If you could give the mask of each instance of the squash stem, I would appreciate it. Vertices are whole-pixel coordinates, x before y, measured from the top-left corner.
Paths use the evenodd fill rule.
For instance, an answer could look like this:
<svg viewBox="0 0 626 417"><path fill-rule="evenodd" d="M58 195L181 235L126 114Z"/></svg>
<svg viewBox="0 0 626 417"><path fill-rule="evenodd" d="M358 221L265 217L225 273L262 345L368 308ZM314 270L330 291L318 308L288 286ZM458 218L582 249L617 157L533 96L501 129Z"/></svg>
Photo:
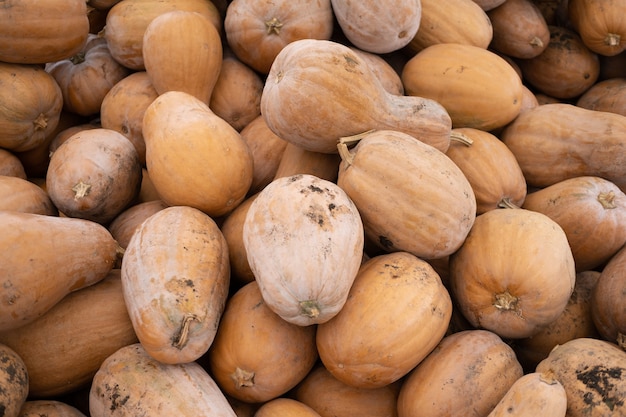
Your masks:
<svg viewBox="0 0 626 417"><path fill-rule="evenodd" d="M193 320L197 320L197 316L193 314L186 314L183 319L181 326L180 331L173 341L172 346L180 350L186 345L189 339L189 328Z"/></svg>
<svg viewBox="0 0 626 417"><path fill-rule="evenodd" d="M375 131L374 129L357 134L340 138L337 145L338 151L341 158L344 161L349 165L351 165L355 156L350 152L348 148L355 145L362 139L371 133Z"/></svg>
<svg viewBox="0 0 626 417"><path fill-rule="evenodd" d="M612 190L608 192L603 192L598 194L597 199L600 203L604 209L614 209L618 206L615 203L615 194Z"/></svg>
<svg viewBox="0 0 626 417"><path fill-rule="evenodd" d="M499 208L508 209L519 209L520 207L513 203L509 197L504 197L499 201L497 205Z"/></svg>
<svg viewBox="0 0 626 417"><path fill-rule="evenodd" d="M466 135L461 132L453 130L451 132L450 136L450 140L453 141L461 143L467 146L471 146L473 144L473 140Z"/></svg>
<svg viewBox="0 0 626 417"><path fill-rule="evenodd" d="M613 46L611 47L619 46L621 41L621 38L619 34L612 33L608 33L604 40L604 41L607 46Z"/></svg>

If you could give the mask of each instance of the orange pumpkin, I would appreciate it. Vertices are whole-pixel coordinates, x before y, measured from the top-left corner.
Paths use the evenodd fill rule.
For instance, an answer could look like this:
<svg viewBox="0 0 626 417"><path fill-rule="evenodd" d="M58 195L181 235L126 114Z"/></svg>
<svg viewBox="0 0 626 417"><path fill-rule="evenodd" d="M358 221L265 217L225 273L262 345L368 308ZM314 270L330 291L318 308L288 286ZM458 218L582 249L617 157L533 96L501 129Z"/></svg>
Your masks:
<svg viewBox="0 0 626 417"><path fill-rule="evenodd" d="M25 179L27 178L26 172L24 166L19 158L12 152L5 149L0 148L0 175L9 176Z"/></svg>
<svg viewBox="0 0 626 417"><path fill-rule="evenodd" d="M132 236L141 223L153 214L163 209L168 207L162 200L155 200L142 202L132 205L123 211L113 219L107 227L111 234L122 248L126 248Z"/></svg>
<svg viewBox="0 0 626 417"><path fill-rule="evenodd" d="M243 239L243 227L248 210L253 201L259 193L248 197L241 203L230 213L224 217L220 228L228 245L229 259L231 270L231 278L233 282L242 285L254 280L255 278L248 261Z"/></svg>
<svg viewBox="0 0 626 417"><path fill-rule="evenodd" d="M140 224L128 243L122 261L121 276L124 297L133 326L140 342L148 354L163 363L187 363L197 360L206 352L213 341L226 301L230 280L227 244L216 223L208 216L199 210L185 206L175 206L160 210Z"/></svg>
<svg viewBox="0 0 626 417"><path fill-rule="evenodd" d="M234 53L241 61L262 74L267 74L276 56L287 44L300 39L329 39L333 31L333 12L330 0L324 0L313 2L306 0L283 0L270 2L251 0L234 0L229 2L224 21L224 30L227 42Z"/></svg>
<svg viewBox="0 0 626 417"><path fill-rule="evenodd" d="M86 0L48 0L43 3L26 0L5 0L0 11L0 19L3 23L0 27L0 62L26 64L42 64L68 58L80 51L87 39L89 32L89 21L87 15Z"/></svg>
<svg viewBox="0 0 626 417"><path fill-rule="evenodd" d="M589 49L599 54L606 56L613 56L623 52L626 48L626 24L622 18L626 12L626 2L622 0L615 0L608 3L597 0L570 0L567 9L569 19L572 25L580 35L583 42Z"/></svg>
<svg viewBox="0 0 626 417"><path fill-rule="evenodd" d="M575 269L573 256L563 229L554 221L544 214L523 209L492 210L478 216L463 245L450 257L450 283L451 291L463 314L474 327L490 330L504 338L522 338L531 336L563 313L573 290L575 281Z"/></svg>
<svg viewBox="0 0 626 417"><path fill-rule="evenodd" d="M54 216L58 215L58 211L50 199L49 195L40 187L28 180L17 177L0 175L0 210L6 210Z"/></svg>
<svg viewBox="0 0 626 417"><path fill-rule="evenodd" d="M587 109L599 111L611 112L626 116L626 77L619 77L607 79L597 82L578 98L576 105Z"/></svg>
<svg viewBox="0 0 626 417"><path fill-rule="evenodd" d="M274 179L299 174L309 174L333 182L337 180L339 166L341 159L339 155L335 153L325 153L307 150L293 143L288 142L280 158L279 164L276 170Z"/></svg>
<svg viewBox="0 0 626 417"><path fill-rule="evenodd" d="M310 407L296 400L289 398L277 398L261 405L254 415L257 417L271 417L275 416L296 417L321 417L318 413Z"/></svg>

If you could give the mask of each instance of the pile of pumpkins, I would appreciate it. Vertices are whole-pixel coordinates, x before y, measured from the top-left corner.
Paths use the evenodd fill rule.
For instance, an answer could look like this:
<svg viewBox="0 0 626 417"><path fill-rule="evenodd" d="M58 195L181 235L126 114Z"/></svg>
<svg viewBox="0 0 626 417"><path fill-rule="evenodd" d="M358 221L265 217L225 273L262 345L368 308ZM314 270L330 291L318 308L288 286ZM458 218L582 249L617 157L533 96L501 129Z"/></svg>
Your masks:
<svg viewBox="0 0 626 417"><path fill-rule="evenodd" d="M0 9L0 416L222 416L226 417L459 416L626 416L626 19L626 0L402 0L398 1L300 0L3 0Z"/></svg>

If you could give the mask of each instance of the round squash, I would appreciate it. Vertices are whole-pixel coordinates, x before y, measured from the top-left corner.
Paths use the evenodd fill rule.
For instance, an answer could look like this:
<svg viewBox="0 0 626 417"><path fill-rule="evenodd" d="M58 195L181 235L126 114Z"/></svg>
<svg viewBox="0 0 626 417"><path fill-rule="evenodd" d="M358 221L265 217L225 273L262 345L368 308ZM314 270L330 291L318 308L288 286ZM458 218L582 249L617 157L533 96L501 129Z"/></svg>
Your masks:
<svg viewBox="0 0 626 417"><path fill-rule="evenodd" d="M317 348L322 362L333 376L346 384L360 388L379 388L395 382L407 374L430 353L443 337L448 327L452 311L452 304L448 291L443 285L439 276L428 263L406 252L397 252L372 257L362 265L350 290L346 304L334 318L325 323L318 325L316 338ZM367 327L359 324L367 322Z"/></svg>
<svg viewBox="0 0 626 417"><path fill-rule="evenodd" d="M251 281L235 292L227 304L214 341L207 355L208 368L219 386L230 397L249 403L263 403L282 396L298 384L310 372L318 357L315 342L315 326L301 326L287 322L273 312L264 300L257 282Z"/></svg>
<svg viewBox="0 0 626 417"><path fill-rule="evenodd" d="M345 303L351 286L357 274L362 258L364 241L363 224L357 208L345 192L336 184L309 174L300 174L275 179L260 192L250 206L243 227L243 240L249 264L269 308L288 322L304 326L328 321L339 312Z"/></svg>
<svg viewBox="0 0 626 417"><path fill-rule="evenodd" d="M550 352L549 356L537 365L536 372L552 372L554 376L565 388L567 399L567 416L577 417L590 416L606 417L626 415L626 381L624 377L626 370L626 353L615 345L602 340L591 338L577 338L556 347Z"/></svg>
<svg viewBox="0 0 626 417"><path fill-rule="evenodd" d="M17 177L0 175L0 210L7 210L54 216L58 215L58 211L52 202L49 196L42 188L30 181Z"/></svg>
<svg viewBox="0 0 626 417"><path fill-rule="evenodd" d="M599 333L604 339L617 344L626 351L626 306L622 297L626 291L626 273L623 272L626 265L626 249L621 248L608 262L603 268L597 284L593 290L591 302L591 310L593 321Z"/></svg>
<svg viewBox="0 0 626 417"><path fill-rule="evenodd" d="M235 283L242 285L254 280L255 278L248 261L243 239L243 227L248 210L253 201L259 193L248 197L226 216L224 217L220 228L228 245L229 258L231 271L231 280Z"/></svg>
<svg viewBox="0 0 626 417"><path fill-rule="evenodd" d="M0 211L0 250L5 259L0 265L0 286L3 290L0 296L0 331L10 330L26 325L43 315L67 295L71 292L93 284L103 279L115 265L118 254L118 245L104 226L88 220L9 211Z"/></svg>
<svg viewBox="0 0 626 417"><path fill-rule="evenodd" d="M446 154L461 170L471 185L476 198L477 214L481 214L489 210L513 206L520 207L523 203L527 193L526 181L522 171L513 154L495 135L475 128L457 128L452 130L452 138L459 137L464 140L452 140L451 145Z"/></svg>
<svg viewBox="0 0 626 417"><path fill-rule="evenodd" d="M587 109L599 111L611 112L626 116L626 77L616 77L597 82L578 98L576 105Z"/></svg>
<svg viewBox="0 0 626 417"><path fill-rule="evenodd" d="M567 15L573 27L579 33L584 44L591 50L599 54L606 56L614 56L622 52L626 49L626 24L622 18L626 12L626 1L622 0L613 0L608 3L600 0L568 0Z"/></svg>
<svg viewBox="0 0 626 417"><path fill-rule="evenodd" d="M523 208L545 214L561 226L567 237L574 259L577 271L590 270L601 266L609 260L626 242L626 194L610 181L599 177L587 176L580 176L567 179L528 194L524 203Z"/></svg>
<svg viewBox="0 0 626 417"><path fill-rule="evenodd" d="M44 3L27 0L4 0L0 11L0 19L3 23L0 27L0 62L26 64L42 64L68 58L80 51L87 39L89 32L89 22L85 0L48 0Z"/></svg>
<svg viewBox="0 0 626 417"><path fill-rule="evenodd" d="M187 363L199 359L209 348L215 336L228 294L230 275L227 243L213 219L199 210L186 206L175 206L160 210L140 224L131 238L125 251L121 268L121 277L124 297L132 323L138 338L147 353L162 363Z"/></svg>
<svg viewBox="0 0 626 417"><path fill-rule="evenodd" d="M399 50L409 44L417 32L421 22L422 0L401 0L390 7L386 4L375 1L367 1L331 0L333 13L343 33L352 44L365 51L380 54L389 53Z"/></svg>
<svg viewBox="0 0 626 417"><path fill-rule="evenodd" d="M472 227L476 214L476 201L471 185L458 166L442 152L404 133L391 130L379 130L360 136L357 144L349 150L346 142L340 146L342 159L340 166L337 183L351 198L361 214L366 236L381 249L388 252L405 251L424 259L434 259L448 256L459 248Z"/></svg>
<svg viewBox="0 0 626 417"><path fill-rule="evenodd" d="M20 414L20 410L27 399L29 391L29 377L27 368L25 363L18 353L8 346L0 342L0 386L3 388L0 391L0 409L5 417L18 417Z"/></svg>
<svg viewBox="0 0 626 417"><path fill-rule="evenodd" d="M38 319L28 324L6 332L0 332L0 342L12 347L23 359L29 372L29 398L46 399L63 395L87 386L104 360L118 349L132 343L136 343L137 339L124 302L119 269L112 269L105 278L95 284L71 293Z"/></svg>
<svg viewBox="0 0 626 417"><path fill-rule="evenodd" d="M222 392L208 373L198 364L194 362L183 364L163 364L147 354L139 342L121 348L104 360L93 379L89 394L89 412L91 417L115 417L149 415L160 415L206 417L236 417L235 413Z"/></svg>
<svg viewBox="0 0 626 417"><path fill-rule="evenodd" d="M278 53L289 43L302 39L316 39L329 40L332 34L334 16L330 0L324 0L313 2L306 0L283 0L270 2L253 0L234 0L229 2L224 20L224 30L227 42L234 53L241 61L262 74L267 74Z"/></svg>
<svg viewBox="0 0 626 417"><path fill-rule="evenodd" d="M450 257L450 283L451 291L462 313L474 327L490 330L504 338L522 338L531 336L562 314L572 293L575 282L575 268L573 256L563 229L546 215L523 209L503 209L489 211L478 216L463 245Z"/></svg>
<svg viewBox="0 0 626 417"><path fill-rule="evenodd" d="M91 220L103 224L107 224L127 207L137 197L141 183L142 170L136 150L130 141L118 132L103 128L83 129L69 138L52 154L46 177L46 186L51 199L59 210L68 216Z"/></svg>
<svg viewBox="0 0 626 417"><path fill-rule="evenodd" d="M222 45L220 35L215 26L209 18L197 12L181 10L176 10L161 14L153 19L147 26L143 36L142 45L142 55L146 72L155 90L160 94L169 91L182 91L192 95L208 105L222 65Z"/></svg>
<svg viewBox="0 0 626 417"><path fill-rule="evenodd" d="M419 415L440 416L450 416L463 415L469 417L486 416L502 398L513 384L523 375L522 367L517 360L511 347L495 334L485 330L464 330L444 337L434 350L405 378L401 386L398 399L398 417L407 417Z"/></svg>
<svg viewBox="0 0 626 417"><path fill-rule="evenodd" d="M212 112L207 104L188 93L177 91L169 91L161 95L150 104L144 113L143 124L143 133L146 146L146 162L151 181L162 200L169 205L187 205L198 209L214 217L221 216L230 212L246 197L253 178L253 159L249 149L239 134L232 126Z"/></svg>
<svg viewBox="0 0 626 417"><path fill-rule="evenodd" d="M25 168L20 159L16 154L8 150L0 148L0 175L14 177L23 179L27 179Z"/></svg>
<svg viewBox="0 0 626 417"><path fill-rule="evenodd" d="M32 65L4 63L0 61L0 85L2 89L0 95L0 129L3 133L0 139L0 148L18 152L32 150L44 142L57 126L63 105L63 98L61 90L55 79L40 66Z"/></svg>
<svg viewBox="0 0 626 417"><path fill-rule="evenodd" d="M307 150L293 143L288 142L281 156L279 164L275 173L274 179L299 174L309 174L333 182L337 180L339 166L341 159L339 155L335 153L325 153Z"/></svg>
<svg viewBox="0 0 626 417"><path fill-rule="evenodd" d="M64 402L57 400L49 400L27 400L23 405L20 411L19 417L41 417L42 415L48 417L87 417L77 408Z"/></svg>
<svg viewBox="0 0 626 417"><path fill-rule="evenodd" d="M434 100L443 105L451 117L453 127L469 127L485 130L492 130L509 123L520 113L523 93L521 80L513 67L495 53L480 47L465 44L443 43L429 46L418 53L407 62L402 71L401 76L407 95L418 96Z"/></svg>
<svg viewBox="0 0 626 417"><path fill-rule="evenodd" d="M261 98L261 112L271 130L285 140L311 151L336 154L338 141L341 137L359 134L374 129L393 129L409 134L445 152L449 146L451 123L450 116L438 102L420 97L399 96L386 91L366 61L347 46L333 41L307 39L293 42L283 48L276 58L268 75Z"/></svg>
<svg viewBox="0 0 626 417"><path fill-rule="evenodd" d="M320 417L318 413L310 407L299 401L289 398L277 398L261 405L254 415L256 417Z"/></svg>
<svg viewBox="0 0 626 417"><path fill-rule="evenodd" d="M161 210L168 207L162 200L152 200L137 203L124 210L111 221L107 227L111 234L121 247L125 249L136 230L147 218Z"/></svg>

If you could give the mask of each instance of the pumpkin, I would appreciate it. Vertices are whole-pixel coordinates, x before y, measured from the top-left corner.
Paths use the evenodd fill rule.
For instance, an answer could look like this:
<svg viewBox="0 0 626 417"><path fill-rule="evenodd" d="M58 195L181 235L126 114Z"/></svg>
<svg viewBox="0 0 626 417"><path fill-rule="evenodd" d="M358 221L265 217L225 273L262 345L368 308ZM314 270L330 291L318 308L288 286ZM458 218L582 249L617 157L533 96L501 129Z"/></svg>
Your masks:
<svg viewBox="0 0 626 417"><path fill-rule="evenodd" d="M593 321L599 333L604 339L617 344L626 351L626 308L623 301L623 295L626 291L626 274L622 271L626 262L626 250L622 247L608 262L603 268L597 284L593 290L591 302L591 310Z"/></svg>
<svg viewBox="0 0 626 417"><path fill-rule="evenodd" d="M196 362L181 364L164 364L154 359L145 351L139 342L121 348L104 360L93 379L89 394L89 411L91 417L153 415L172 415L190 417L237 417L232 408L210 375Z"/></svg>
<svg viewBox="0 0 626 417"><path fill-rule="evenodd" d="M536 366L536 372L552 372L554 376L565 388L567 399L567 416L577 417L588 416L600 416L605 417L626 415L626 380L624 376L626 369L626 353L617 346L606 341L593 338L577 338L555 347L548 356Z"/></svg>
<svg viewBox="0 0 626 417"><path fill-rule="evenodd" d="M137 198L137 203L156 200L160 200L161 199L152 182L149 175L148 171L143 167L142 172L143 173L141 186L139 194Z"/></svg>
<svg viewBox="0 0 626 417"><path fill-rule="evenodd" d="M156 91L145 71L139 71L130 74L112 87L104 97L101 105L100 114L101 127L117 131L129 139L135 148L142 166L146 165L146 148L142 128L143 117L147 108L159 95Z"/></svg>
<svg viewBox="0 0 626 417"><path fill-rule="evenodd" d="M240 132L250 123L260 116L260 100L263 87L263 81L258 73L238 59L232 52L226 52L222 60L221 68L210 99L209 106L214 113L225 120Z"/></svg>
<svg viewBox="0 0 626 417"><path fill-rule="evenodd" d="M147 218L161 210L168 207L162 200L150 200L132 205L123 211L112 220L107 227L110 233L122 248L126 248L135 231Z"/></svg>
<svg viewBox="0 0 626 417"><path fill-rule="evenodd" d="M522 338L531 336L562 314L572 293L575 282L575 269L573 256L563 229L554 221L544 214L524 209L503 209L489 211L478 216L461 248L450 257L450 289L462 313L474 327L490 330L504 338Z"/></svg>
<svg viewBox="0 0 626 417"><path fill-rule="evenodd" d="M27 174L26 174L24 166L18 156L14 153L8 150L0 148L0 175L14 177L23 179L27 179Z"/></svg>
<svg viewBox="0 0 626 417"><path fill-rule="evenodd" d="M496 405L511 387L523 374L522 368L517 360L511 347L495 334L486 330L467 330L454 333L443 338L437 346L404 380L400 388L398 399L398 417L406 417L418 415L434 415L445 416L462 415L470 417L486 416Z"/></svg>
<svg viewBox="0 0 626 417"><path fill-rule="evenodd" d="M486 13L493 26L493 38L490 47L510 57L528 59L537 56L547 48L550 41L550 31L547 23L538 6L531 0L514 0L505 2L501 5Z"/></svg>
<svg viewBox="0 0 626 417"><path fill-rule="evenodd" d="M327 153L336 153L339 138L362 133L372 129L393 129L410 134L444 152L449 146L451 122L447 111L436 101L419 97L398 96L387 92L367 63L347 46L333 41L307 39L293 42L283 48L276 58L268 75L261 98L261 112L271 130L283 139L311 151ZM316 100L323 97L323 102Z"/></svg>
<svg viewBox="0 0 626 417"><path fill-rule="evenodd" d="M286 177L298 174L309 174L333 182L337 181L339 166L341 159L338 153L325 153L307 150L293 143L288 142L281 156L274 178Z"/></svg>
<svg viewBox="0 0 626 417"><path fill-rule="evenodd" d="M105 224L109 222L125 209L137 196L141 182L142 171L136 150L130 141L120 133L109 129L97 128L83 130L73 135L58 148L52 155L46 176L46 186L51 199L59 210L68 216L82 218Z"/></svg>
<svg viewBox="0 0 626 417"><path fill-rule="evenodd" d="M318 364L294 390L294 398L312 408L322 417L348 417L356 415L366 417L397 416L397 408L396 404L401 381L377 388L366 389L352 386L344 383L334 377L325 367Z"/></svg>
<svg viewBox="0 0 626 417"><path fill-rule="evenodd" d="M9 150L17 152L27 151L35 148L45 141L58 124L63 104L63 99L61 90L55 79L42 68L36 65L14 64L0 62L0 84L2 88L0 96L0 129L3 133L0 139L0 147Z"/></svg>
<svg viewBox="0 0 626 417"><path fill-rule="evenodd" d="M2 390L0 390L0 410L2 410L3 416L10 417L18 417L20 414L20 409L27 400L29 389L29 377L26 365L17 352L0 342L0 386L2 386Z"/></svg>
<svg viewBox="0 0 626 417"><path fill-rule="evenodd" d="M626 161L622 160L624 141L626 134L626 120L624 116L608 112L595 111L564 103L552 103L538 106L521 114L501 133L500 138L514 154L529 185L540 188L545 187L566 179L578 176L596 176L604 178L614 183L624 191L626 187Z"/></svg>
<svg viewBox="0 0 626 417"><path fill-rule="evenodd" d="M273 180L279 167L282 162L284 153L288 143L273 133L266 124L264 119L260 114L240 130L241 137L247 145L252 155L253 161L253 176L248 195L254 194L258 192Z"/></svg>
<svg viewBox="0 0 626 417"><path fill-rule="evenodd" d="M399 50L409 44L417 32L420 25L422 13L422 0L404 0L395 3L393 7L388 7L384 4L370 1L354 2L346 0L331 0L333 12L343 33L352 44L365 51L380 54L389 53Z"/></svg>
<svg viewBox="0 0 626 417"><path fill-rule="evenodd" d="M573 99L583 93L593 85L598 80L600 67L598 56L586 47L577 33L565 27L549 25L550 39L542 53L532 58L517 60L518 64L522 71L523 77L527 84L540 92L559 99Z"/></svg>
<svg viewBox="0 0 626 417"><path fill-rule="evenodd" d="M146 163L150 178L162 200L169 205L187 205L201 210L211 216L221 216L233 210L245 197L250 187L253 176L253 160L249 149L239 134L232 126L212 112L207 104L188 93L176 91L169 91L161 95L151 103L145 111L143 121L143 134L146 145Z"/></svg>
<svg viewBox="0 0 626 417"><path fill-rule="evenodd" d="M143 55L143 39L146 29L153 19L167 12L179 10L197 12L207 17L219 32L222 27L222 19L218 10L212 1L200 0L124 0L113 5L108 11L103 35L107 42L110 52L114 59L127 68L138 71L145 70ZM170 39L167 44L174 44ZM178 40L182 33L175 38Z"/></svg>
<svg viewBox="0 0 626 417"><path fill-rule="evenodd" d="M7 176L0 175L0 210L9 210L30 213L55 216L59 213L47 193L41 188L28 180L17 177Z"/></svg>
<svg viewBox="0 0 626 417"><path fill-rule="evenodd" d="M85 130L93 129L101 127L95 120L90 123L83 123L71 126L59 132L50 142L48 147L49 157L53 156L52 155L60 146L74 135Z"/></svg>
<svg viewBox="0 0 626 417"><path fill-rule="evenodd" d="M521 81L514 68L502 58L493 52L477 46L465 44L439 43L428 47L420 51L407 62L403 69L401 76L407 95L418 96L434 100L440 103L450 115L453 127L469 127L485 130L492 130L511 122L520 112L523 94ZM483 87L489 85L488 90Z"/></svg>
<svg viewBox="0 0 626 417"><path fill-rule="evenodd" d="M565 390L560 382L549 372L532 372L524 375L514 382L506 393L487 417L503 417L513 415L521 417L532 417L538 415L548 415L556 417L565 417L567 409L567 398Z"/></svg>
<svg viewBox="0 0 626 417"><path fill-rule="evenodd" d="M493 34L492 25L486 13L477 3L472 0L421 0L421 21L417 32L408 44L406 48L414 54L434 44L447 43L456 43L472 45L486 49L492 40Z"/></svg>
<svg viewBox="0 0 626 417"><path fill-rule="evenodd" d="M3 23L0 27L0 62L26 64L43 64L71 57L82 48L87 39L89 31L89 21L87 15L87 9L85 0L50 0L43 3L25 0L5 0L0 11L0 19Z"/></svg>
<svg viewBox="0 0 626 417"><path fill-rule="evenodd" d="M0 300L0 331L6 331L26 325L43 315L69 293L102 280L114 266L117 258L118 245L104 226L88 220L8 211L0 211L0 249L5 257L0 267L0 285L3 289Z"/></svg>
<svg viewBox="0 0 626 417"><path fill-rule="evenodd" d="M0 342L12 347L23 358L29 373L29 398L46 399L66 394L88 385L101 363L111 354L122 347L137 341L124 301L119 269L112 269L105 278L95 284L67 295L45 314L33 322L12 330L0 333Z"/></svg>
<svg viewBox="0 0 626 417"><path fill-rule="evenodd" d="M553 348L570 340L581 337L598 338L599 335L591 316L592 293L602 272L590 270L577 273L574 290L563 313L549 325L543 327L531 337L515 340L513 344L514 349L520 362L527 371L533 371L539 362L547 357Z"/></svg>
<svg viewBox="0 0 626 417"><path fill-rule="evenodd" d="M177 10L164 13L154 18L147 26L143 36L142 47L142 53L145 70L155 89L159 94L169 91L182 91L192 95L208 105L222 65L222 47L220 35L215 26L209 18L197 12Z"/></svg>
<svg viewBox="0 0 626 417"><path fill-rule="evenodd" d="M360 388L380 388L398 380L408 373L431 352L443 337L448 327L452 310L452 304L448 291L443 285L439 276L428 263L406 252L397 252L372 257L362 265L352 286L346 304L334 318L317 326L316 341L321 361L333 376L346 384ZM368 323L360 327L359 323ZM365 351L361 346L368 346Z"/></svg>
<svg viewBox="0 0 626 417"><path fill-rule="evenodd" d="M527 209L545 214L561 226L567 237L574 259L577 271L590 270L601 266L613 256L626 242L626 194L610 181L599 177L587 176L580 176L567 179L528 194L523 206Z"/></svg>
<svg viewBox="0 0 626 417"><path fill-rule="evenodd" d="M443 153L405 133L391 130L379 130L360 136L357 145L348 149L349 137L341 145L341 161L337 183L348 195L360 211L366 236L381 249L388 252L405 251L424 259L434 259L448 256L460 247L472 226L476 215L476 201L471 185L458 166Z"/></svg>
<svg viewBox="0 0 626 417"><path fill-rule="evenodd" d="M350 46L351 49L367 62L370 68L375 74L385 90L389 93L404 96L404 88L400 76L392 64L388 60L377 54L368 52L357 48L353 46Z"/></svg>
<svg viewBox="0 0 626 417"><path fill-rule="evenodd" d="M329 40L332 34L334 16L330 0L324 0L313 2L306 0L284 0L271 2L251 0L234 0L229 2L224 20L224 31L227 42L233 52L241 61L262 74L267 74L274 60L283 47L294 41L302 39L318 39Z"/></svg>
<svg viewBox="0 0 626 417"><path fill-rule="evenodd" d="M258 282L252 281L239 288L229 299L213 343L207 355L206 360L211 374L224 393L229 396L248 403L262 403L280 397L298 384L309 372L318 358L315 342L315 326L301 326L287 322L273 312L264 300Z"/></svg>
<svg viewBox="0 0 626 417"><path fill-rule="evenodd" d="M230 277L227 243L214 220L199 210L184 205L160 209L137 227L126 248L122 262L121 280L129 315L138 338L147 353L162 363L186 363L197 360L206 352L213 341L227 299Z"/></svg>
<svg viewBox="0 0 626 417"><path fill-rule="evenodd" d="M622 0L611 1L610 4L596 0L573 0L568 2L567 10L569 19L574 29L579 33L584 44L591 50L599 54L606 56L613 56L623 52L626 48L626 23L618 16L623 16L626 11L626 2Z"/></svg>
<svg viewBox="0 0 626 417"><path fill-rule="evenodd" d="M228 245L229 259L231 271L231 280L235 283L242 285L254 280L255 278L248 262L247 256L243 240L243 227L248 210L253 201L259 193L257 193L248 197L223 219L220 229Z"/></svg>
<svg viewBox="0 0 626 417"><path fill-rule="evenodd" d="M129 74L129 70L113 59L108 48L106 40L102 37L94 34L90 34L85 44L78 53L66 59L45 64L45 70L54 77L61 88L65 110L85 116L90 116L100 112L102 102L104 97L114 85Z"/></svg>
<svg viewBox="0 0 626 417"><path fill-rule="evenodd" d="M471 185L476 199L476 213L480 214L493 209L508 207L520 207L523 203L527 193L526 181L513 153L492 133L473 128L457 128L452 130L452 138L460 136L462 140L452 140L451 145L446 154L461 170Z"/></svg>
<svg viewBox="0 0 626 417"><path fill-rule="evenodd" d="M584 93L580 96L576 102L577 106L592 110L611 112L626 116L626 77L617 77L603 80L595 83Z"/></svg>
<svg viewBox="0 0 626 417"><path fill-rule="evenodd" d="M299 401L289 398L276 398L261 405L254 415L256 417L275 417L279 416L290 417L321 417L318 413L310 407Z"/></svg>
<svg viewBox="0 0 626 417"><path fill-rule="evenodd" d="M243 228L243 239L248 261L268 307L286 321L303 326L322 323L329 320L339 312L345 303L351 286L357 274L362 258L364 241L363 224L357 208L345 192L336 184L309 174L298 174L293 176L277 178L260 191L248 209Z"/></svg>
<svg viewBox="0 0 626 417"><path fill-rule="evenodd" d="M39 417L43 415L47 417L87 417L77 408L60 400L27 400L23 405L20 411L19 417Z"/></svg>

